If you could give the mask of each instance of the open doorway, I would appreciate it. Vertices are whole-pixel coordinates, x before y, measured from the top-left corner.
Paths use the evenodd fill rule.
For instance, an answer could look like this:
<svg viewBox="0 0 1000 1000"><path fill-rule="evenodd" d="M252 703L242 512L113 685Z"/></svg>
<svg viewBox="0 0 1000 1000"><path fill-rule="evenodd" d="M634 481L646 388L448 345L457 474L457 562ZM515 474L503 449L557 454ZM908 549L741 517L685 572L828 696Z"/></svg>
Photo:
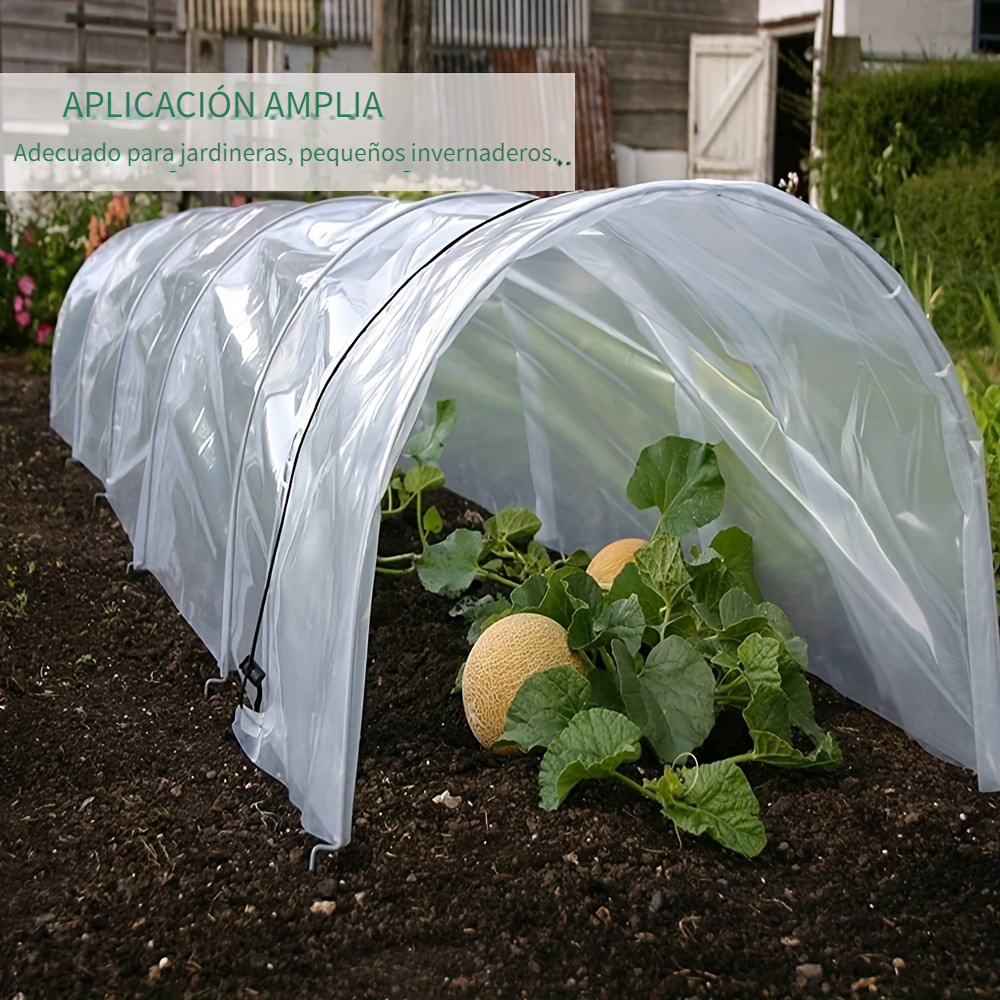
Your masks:
<svg viewBox="0 0 1000 1000"><path fill-rule="evenodd" d="M772 183L776 185L782 180L787 180L789 172L795 172L799 178L798 194L808 201L808 166L810 151L813 75L811 57L815 38L814 31L779 35L774 39L777 46L777 74L776 85Z"/></svg>

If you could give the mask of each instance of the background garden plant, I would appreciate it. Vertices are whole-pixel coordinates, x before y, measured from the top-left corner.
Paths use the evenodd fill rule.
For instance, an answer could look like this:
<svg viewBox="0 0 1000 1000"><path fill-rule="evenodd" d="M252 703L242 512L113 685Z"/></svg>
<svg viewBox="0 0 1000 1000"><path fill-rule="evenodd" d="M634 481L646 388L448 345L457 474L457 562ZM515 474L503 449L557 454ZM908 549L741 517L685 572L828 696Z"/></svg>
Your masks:
<svg viewBox="0 0 1000 1000"><path fill-rule="evenodd" d="M47 370L52 337L62 302L72 280L85 258L114 233L131 224L159 217L162 211L161 196L142 193L132 196L122 194L47 193L20 199L0 205L0 350L28 352L28 365L36 370Z"/></svg>
<svg viewBox="0 0 1000 1000"><path fill-rule="evenodd" d="M984 293L995 308L1000 304L1000 291L991 274L1000 253L1000 170L996 156L1000 146L1000 63L988 60L928 61L899 68L865 71L825 85L820 111L823 154L816 166L822 207L831 216L854 231L905 273L908 264L932 273L945 290L933 313L935 326L946 345L954 351L989 344L988 322L981 299Z"/></svg>

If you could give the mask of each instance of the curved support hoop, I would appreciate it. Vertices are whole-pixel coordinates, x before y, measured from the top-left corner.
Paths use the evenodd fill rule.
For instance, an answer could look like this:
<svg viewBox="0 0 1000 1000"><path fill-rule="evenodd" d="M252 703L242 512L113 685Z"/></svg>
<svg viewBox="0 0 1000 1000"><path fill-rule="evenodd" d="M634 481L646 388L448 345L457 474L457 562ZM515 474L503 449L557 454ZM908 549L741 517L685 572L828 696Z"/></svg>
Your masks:
<svg viewBox="0 0 1000 1000"><path fill-rule="evenodd" d="M337 853L337 848L327 843L316 844L311 850L308 869L311 873L315 871L317 861L320 855Z"/></svg>

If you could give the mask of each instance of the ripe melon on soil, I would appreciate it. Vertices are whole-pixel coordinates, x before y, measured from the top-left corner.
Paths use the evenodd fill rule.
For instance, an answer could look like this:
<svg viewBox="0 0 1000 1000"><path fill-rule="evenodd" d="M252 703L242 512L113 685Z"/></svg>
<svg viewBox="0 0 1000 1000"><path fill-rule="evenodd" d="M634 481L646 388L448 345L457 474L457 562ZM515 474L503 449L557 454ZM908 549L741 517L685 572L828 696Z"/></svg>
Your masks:
<svg viewBox="0 0 1000 1000"><path fill-rule="evenodd" d="M633 561L636 551L646 544L646 540L634 538L628 538L615 541L602 548L593 558L587 567L586 572L604 589L609 589L617 576L626 564Z"/></svg>
<svg viewBox="0 0 1000 1000"><path fill-rule="evenodd" d="M489 626L477 640L465 664L462 680L462 697L466 716L474 735L484 747L491 748L503 733L507 711L523 681L533 673L567 663L582 672L583 666L579 659L569 648L566 630L557 622L545 616L528 612L510 615ZM501 753L514 753L517 749L512 747L497 751Z"/></svg>

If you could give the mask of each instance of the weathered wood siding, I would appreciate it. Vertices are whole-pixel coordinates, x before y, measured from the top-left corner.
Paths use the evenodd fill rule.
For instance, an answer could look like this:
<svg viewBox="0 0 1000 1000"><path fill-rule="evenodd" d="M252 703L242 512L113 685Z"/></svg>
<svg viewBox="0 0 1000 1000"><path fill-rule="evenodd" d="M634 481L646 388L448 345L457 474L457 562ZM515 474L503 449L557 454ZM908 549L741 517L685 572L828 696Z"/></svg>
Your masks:
<svg viewBox="0 0 1000 1000"><path fill-rule="evenodd" d="M63 72L76 66L76 25L66 22L66 14L76 14L77 0L0 0L0 28L2 32L2 71L7 72ZM89 25L86 29L87 70L93 72L143 71L148 69L148 36L147 31ZM185 45L183 36L175 31L157 36L157 72L183 71L185 67ZM86 14L147 19L147 0L87 0ZM177 0L155 0L155 20L168 22L176 28Z"/></svg>
<svg viewBox="0 0 1000 1000"><path fill-rule="evenodd" d="M741 34L757 31L757 0L591 0L591 44L606 50L610 79L615 141L639 149L686 150L687 144L689 41L693 33Z"/></svg>

